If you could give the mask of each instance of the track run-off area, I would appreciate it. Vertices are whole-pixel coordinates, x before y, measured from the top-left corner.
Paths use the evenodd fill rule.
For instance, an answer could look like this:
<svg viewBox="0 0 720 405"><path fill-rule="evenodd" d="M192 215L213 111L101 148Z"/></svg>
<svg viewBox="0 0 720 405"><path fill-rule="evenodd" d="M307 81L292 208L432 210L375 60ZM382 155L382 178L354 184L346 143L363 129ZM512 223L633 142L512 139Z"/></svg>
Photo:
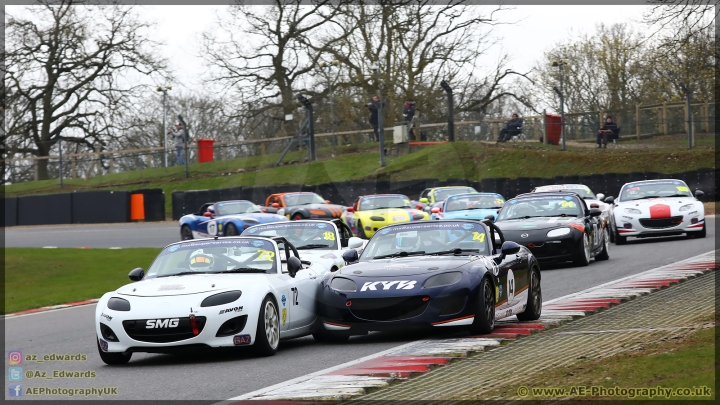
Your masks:
<svg viewBox="0 0 720 405"><path fill-rule="evenodd" d="M44 362L22 361L22 371L43 371L50 375L53 370L93 372L94 377L66 379L24 378L19 383L26 387L102 388L117 387L117 395L102 396L106 399L207 400L217 401L235 397L394 348L419 339L427 339L430 335L374 333L353 337L345 344L316 343L312 337L283 341L277 354L271 357L256 357L250 347L190 354L172 355L136 353L129 364L121 366L107 366L100 359L96 348L94 304L7 318L3 319L6 351L21 351L23 356L52 354L83 355L84 361ZM592 262L586 267L572 267L568 264L541 268L543 300L547 301L715 250L715 220L710 216L707 223L707 237L703 239L689 239L682 237L630 239L625 246L610 245L610 260L602 262ZM179 238L177 222L160 223L109 225L20 227L5 229L5 247L41 247L45 246L105 248L116 247L163 247ZM32 397L36 399L60 399L68 397ZM10 366L6 361L6 376Z"/></svg>

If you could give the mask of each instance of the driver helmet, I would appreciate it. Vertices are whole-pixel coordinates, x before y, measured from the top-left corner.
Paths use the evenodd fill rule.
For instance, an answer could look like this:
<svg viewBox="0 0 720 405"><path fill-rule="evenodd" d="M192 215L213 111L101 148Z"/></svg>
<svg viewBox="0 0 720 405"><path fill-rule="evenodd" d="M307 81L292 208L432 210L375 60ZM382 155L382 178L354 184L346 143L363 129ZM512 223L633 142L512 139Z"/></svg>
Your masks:
<svg viewBox="0 0 720 405"><path fill-rule="evenodd" d="M207 208L207 212L211 213L214 217L215 215L215 210L214 205L211 205Z"/></svg>
<svg viewBox="0 0 720 405"><path fill-rule="evenodd" d="M395 245L397 249L406 251L410 251L417 250L420 244L420 237L416 234L413 236L396 236L395 241Z"/></svg>
<svg viewBox="0 0 720 405"><path fill-rule="evenodd" d="M535 214L535 210L534 207L527 203L523 203L525 204L518 205L515 210L515 216L531 216Z"/></svg>
<svg viewBox="0 0 720 405"><path fill-rule="evenodd" d="M197 271L199 272L212 270L214 262L214 256L208 253L205 253L201 250L197 250L191 254L189 261L189 267L191 271Z"/></svg>

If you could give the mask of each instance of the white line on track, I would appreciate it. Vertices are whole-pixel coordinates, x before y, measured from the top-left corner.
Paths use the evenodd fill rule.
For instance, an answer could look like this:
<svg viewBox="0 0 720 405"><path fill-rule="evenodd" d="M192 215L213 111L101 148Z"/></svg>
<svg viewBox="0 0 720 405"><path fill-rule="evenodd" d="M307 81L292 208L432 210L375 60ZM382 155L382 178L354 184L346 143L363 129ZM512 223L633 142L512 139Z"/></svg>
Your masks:
<svg viewBox="0 0 720 405"><path fill-rule="evenodd" d="M7 316L9 315L3 315L3 320L5 321L18 318L35 315L46 314L51 312L55 312L59 311L85 307L89 305L96 305L98 302L94 302L86 304L71 306L69 307L52 309L45 311L36 312L32 313Z"/></svg>

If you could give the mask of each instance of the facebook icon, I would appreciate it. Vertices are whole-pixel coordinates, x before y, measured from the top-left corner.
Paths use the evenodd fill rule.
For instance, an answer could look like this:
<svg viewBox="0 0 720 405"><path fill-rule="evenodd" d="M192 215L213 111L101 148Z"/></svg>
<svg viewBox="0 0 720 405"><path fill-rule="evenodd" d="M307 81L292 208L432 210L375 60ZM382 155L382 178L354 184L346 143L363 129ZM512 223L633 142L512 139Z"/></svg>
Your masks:
<svg viewBox="0 0 720 405"><path fill-rule="evenodd" d="M9 397L18 397L22 396L22 386L19 384L9 384L8 387L8 393Z"/></svg>

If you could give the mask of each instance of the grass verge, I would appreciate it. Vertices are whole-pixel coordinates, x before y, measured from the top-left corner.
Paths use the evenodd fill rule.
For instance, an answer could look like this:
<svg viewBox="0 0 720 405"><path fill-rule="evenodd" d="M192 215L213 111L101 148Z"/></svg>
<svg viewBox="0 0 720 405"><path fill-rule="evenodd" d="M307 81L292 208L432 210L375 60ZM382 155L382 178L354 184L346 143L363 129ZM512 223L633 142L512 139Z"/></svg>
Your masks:
<svg viewBox="0 0 720 405"><path fill-rule="evenodd" d="M522 399L539 401L556 400L561 398L578 399L636 399L711 400L715 398L715 326L686 333L682 336L649 345L641 345L636 351L600 359L580 362L569 367L561 367L544 371L542 374L525 382L521 385L511 385L486 393L488 397L497 397L516 398L520 392L528 392ZM684 388L704 387L711 387L711 396L691 396L653 397L639 395L629 398L630 392L620 397L590 395L590 387L618 388L653 388L660 387L673 389ZM587 395L572 395L572 387L586 387ZM576 393L581 391L575 388Z"/></svg>
<svg viewBox="0 0 720 405"><path fill-rule="evenodd" d="M190 178L185 179L183 167L146 169L95 177L88 180L78 179L65 180L65 188L60 189L56 180L52 180L14 184L5 187L6 196L52 193L94 189L115 190L131 190L143 188L161 188L165 191L167 216L171 214L171 193L175 190L192 190L261 185L299 184L312 185L330 182L359 181L380 178L391 181L397 181L430 178L445 180L449 178L465 178L476 182L484 178L551 177L570 174L585 175L612 172L620 173L649 171L669 174L702 168L715 168L715 152L710 149L663 151L648 149L619 149L607 150L579 149L562 152L554 149L543 149L531 143L490 145L477 142L455 142L426 147L408 155L388 158L386 167L380 168L376 144L351 145L322 151L320 160L313 162L302 162L303 152L293 152L287 156L288 163L278 167L272 166L277 156L273 155L190 165Z"/></svg>
<svg viewBox="0 0 720 405"><path fill-rule="evenodd" d="M4 248L3 252L5 259L5 287L3 291L4 313L10 313L28 309L98 298L104 294L130 282L127 275L131 269L138 267L147 268L160 250L156 248L138 248L114 250L104 249L80 249Z"/></svg>

